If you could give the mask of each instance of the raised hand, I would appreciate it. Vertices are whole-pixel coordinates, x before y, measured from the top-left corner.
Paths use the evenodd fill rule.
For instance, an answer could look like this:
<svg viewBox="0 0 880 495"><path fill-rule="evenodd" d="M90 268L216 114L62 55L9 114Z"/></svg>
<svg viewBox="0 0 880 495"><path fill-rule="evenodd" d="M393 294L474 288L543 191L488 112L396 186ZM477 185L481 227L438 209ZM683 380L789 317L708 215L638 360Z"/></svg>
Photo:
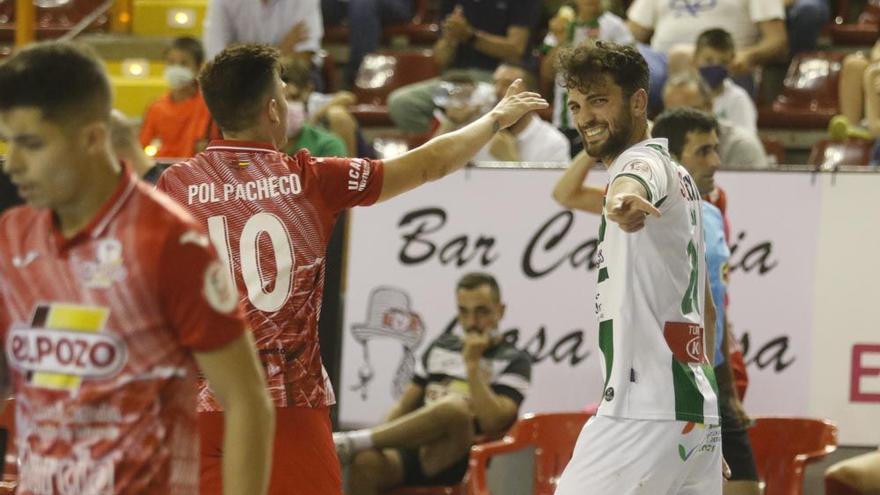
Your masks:
<svg viewBox="0 0 880 495"><path fill-rule="evenodd" d="M302 42L307 40L309 35L308 25L304 21L300 21L291 28L279 44L279 50L285 54L291 54L295 53L295 47Z"/></svg>
<svg viewBox="0 0 880 495"><path fill-rule="evenodd" d="M636 194L618 194L612 199L613 203L606 208L606 216L608 220L619 224L620 228L625 232L632 233L639 231L644 227L646 219L648 215L661 216L660 211L644 198Z"/></svg>
<svg viewBox="0 0 880 495"><path fill-rule="evenodd" d="M517 79L508 88L506 94L491 112L497 124L499 129L504 129L516 123L526 113L548 107L548 103L540 94L532 92L524 91L524 84L521 79Z"/></svg>

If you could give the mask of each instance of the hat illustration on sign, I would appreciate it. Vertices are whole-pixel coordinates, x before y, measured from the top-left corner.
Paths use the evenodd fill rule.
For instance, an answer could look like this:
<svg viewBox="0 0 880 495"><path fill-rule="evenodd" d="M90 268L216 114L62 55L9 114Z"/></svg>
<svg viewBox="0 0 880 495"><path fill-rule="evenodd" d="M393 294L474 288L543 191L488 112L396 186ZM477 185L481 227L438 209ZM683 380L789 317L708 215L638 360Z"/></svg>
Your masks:
<svg viewBox="0 0 880 495"><path fill-rule="evenodd" d="M351 388L360 392L362 399L366 400L368 393L368 385L374 377L373 369L369 354L368 341L377 338L389 338L399 341L403 346L403 355L396 371L392 386L392 393L395 398L399 397L411 379L415 369L415 360L414 351L423 340L425 329L419 314L411 310L410 296L400 288L382 286L372 289L369 298L366 322L352 325L351 330L354 337L362 345L364 361L358 370L359 383Z"/></svg>

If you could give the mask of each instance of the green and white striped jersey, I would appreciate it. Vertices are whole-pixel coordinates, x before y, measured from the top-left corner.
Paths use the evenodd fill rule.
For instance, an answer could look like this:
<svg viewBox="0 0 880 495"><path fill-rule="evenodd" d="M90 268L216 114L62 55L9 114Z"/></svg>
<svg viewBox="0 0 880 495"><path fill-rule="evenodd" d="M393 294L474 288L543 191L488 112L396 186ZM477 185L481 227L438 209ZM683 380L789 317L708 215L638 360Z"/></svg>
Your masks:
<svg viewBox="0 0 880 495"><path fill-rule="evenodd" d="M607 222L604 213L600 225L598 258L599 270L595 310L599 321L599 342L602 353L605 388L598 414L628 419L688 421L709 424L718 424L717 386L713 370L705 356L703 313L706 271L700 199L695 183L687 171L669 156L666 139L649 139L633 146L618 157L609 169L610 184L620 177L629 177L641 183L647 191L649 200L661 211L662 217L648 217L643 228L635 233L625 233L615 222Z"/></svg>

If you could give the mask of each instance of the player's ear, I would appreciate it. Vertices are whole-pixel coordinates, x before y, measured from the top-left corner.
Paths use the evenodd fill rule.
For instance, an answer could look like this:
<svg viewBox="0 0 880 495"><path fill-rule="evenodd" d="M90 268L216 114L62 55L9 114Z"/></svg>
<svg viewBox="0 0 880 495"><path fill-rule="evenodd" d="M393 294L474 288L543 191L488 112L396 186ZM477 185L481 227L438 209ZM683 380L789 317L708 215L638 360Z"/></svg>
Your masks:
<svg viewBox="0 0 880 495"><path fill-rule="evenodd" d="M640 88L631 96L630 101L631 109L635 115L642 115L647 113L648 98L648 94L645 90Z"/></svg>
<svg viewBox="0 0 880 495"><path fill-rule="evenodd" d="M270 123L277 124L285 120L286 116L282 115L282 106L279 100L273 97L268 100L268 114Z"/></svg>
<svg viewBox="0 0 880 495"><path fill-rule="evenodd" d="M98 121L94 121L83 126L79 133L79 139L82 146L89 154L99 154L105 151L109 146L109 130L106 122Z"/></svg>

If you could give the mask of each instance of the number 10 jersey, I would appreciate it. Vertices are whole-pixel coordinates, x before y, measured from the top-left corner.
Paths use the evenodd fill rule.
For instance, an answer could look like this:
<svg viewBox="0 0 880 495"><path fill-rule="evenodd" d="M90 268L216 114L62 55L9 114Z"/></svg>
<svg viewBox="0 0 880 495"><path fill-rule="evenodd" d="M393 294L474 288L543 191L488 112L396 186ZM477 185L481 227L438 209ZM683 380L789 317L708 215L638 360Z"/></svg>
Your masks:
<svg viewBox="0 0 880 495"><path fill-rule="evenodd" d="M382 162L357 159L313 158L304 150L291 157L266 144L218 140L197 156L167 169L156 186L185 206L208 230L211 240L242 295L247 321L254 335L261 360L265 366L270 395L276 406L322 407L335 403L333 392L320 358L318 326L324 283L326 249L338 214L345 208L375 203L381 191ZM200 392L199 410L216 411L222 409L204 384Z"/></svg>
<svg viewBox="0 0 880 495"><path fill-rule="evenodd" d="M619 156L609 169L610 184L623 177L628 177L642 184L647 192L647 199L661 211L662 217L647 217L644 228L634 233L625 233L616 223L607 221L604 214L600 224L598 257L599 267L595 309L599 322L599 345L602 352L605 386L599 414L622 418L644 420L672 420L711 424L718 424L717 387L712 367L705 356L704 301L706 269L700 199L695 183L686 170L671 159L668 153L666 139L651 139L635 145Z"/></svg>

